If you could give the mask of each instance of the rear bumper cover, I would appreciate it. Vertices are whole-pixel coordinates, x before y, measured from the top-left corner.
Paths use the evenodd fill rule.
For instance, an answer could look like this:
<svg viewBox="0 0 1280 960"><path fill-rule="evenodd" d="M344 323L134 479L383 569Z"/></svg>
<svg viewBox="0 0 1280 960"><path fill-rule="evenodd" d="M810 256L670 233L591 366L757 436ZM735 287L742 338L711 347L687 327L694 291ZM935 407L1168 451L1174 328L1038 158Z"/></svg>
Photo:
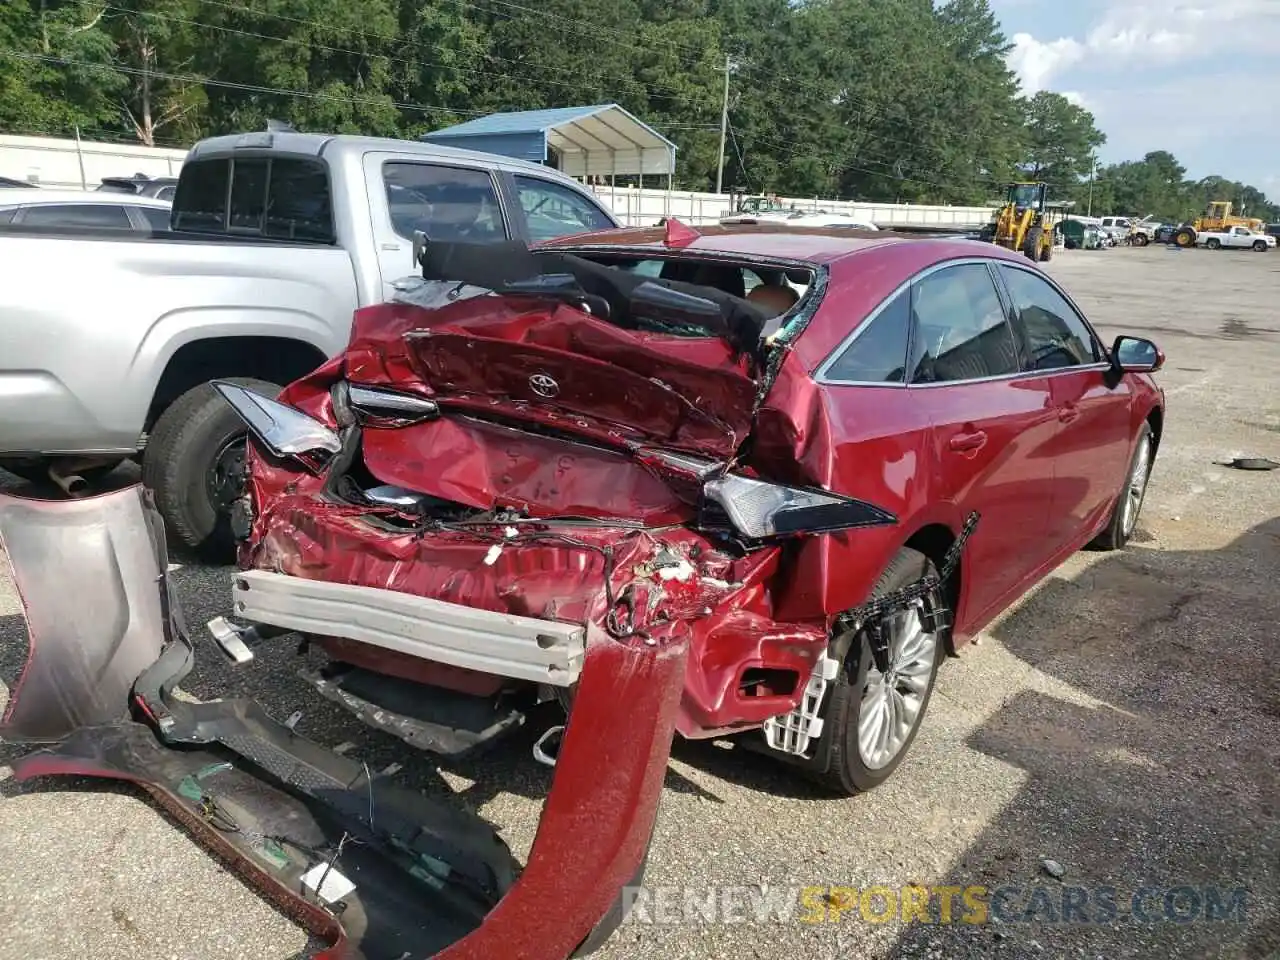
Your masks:
<svg viewBox="0 0 1280 960"><path fill-rule="evenodd" d="M47 744L13 765L18 780L57 774L114 778L137 783L158 799L202 844L230 861L239 874L329 945L329 958L414 955L450 958L556 958L594 947L619 919L622 889L640 874L649 847L680 699L688 644L676 637L655 646L599 638L585 647L575 700L528 863L514 883L505 875L506 849L485 824L363 776L363 766L298 736L247 700L189 704L171 698L172 687L191 669L192 650L168 584L160 523L140 487L85 500L50 503L0 496L0 530L28 616L34 651L10 702L0 733L6 739ZM365 840L352 849L373 860L360 866L361 884L345 911L318 903L298 881L314 857L305 851L349 834ZM454 863L472 894L461 907L411 869L420 843L427 857ZM95 617L78 623L60 600L72 591ZM286 827L304 832L278 850L262 843ZM62 552L57 545L66 538L101 549ZM247 828L229 832L219 820L229 810ZM56 578L48 574L52 555L60 560Z"/></svg>

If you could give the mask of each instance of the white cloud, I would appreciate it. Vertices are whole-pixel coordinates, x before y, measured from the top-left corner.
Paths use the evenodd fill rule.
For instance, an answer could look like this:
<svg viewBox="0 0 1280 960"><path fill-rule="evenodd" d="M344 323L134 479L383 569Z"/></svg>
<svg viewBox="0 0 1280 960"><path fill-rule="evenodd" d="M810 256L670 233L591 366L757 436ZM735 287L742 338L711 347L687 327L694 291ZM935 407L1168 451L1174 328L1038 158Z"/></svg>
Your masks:
<svg viewBox="0 0 1280 960"><path fill-rule="evenodd" d="M1045 42L1024 31L1013 36L1007 61L1027 95L1049 87L1055 79L1072 68L1085 66L1099 71L1116 72L1190 61L1211 61L1216 57L1238 58L1252 54L1280 55L1280 0L1198 0L1191 2L1158 3L1147 0L1111 0L1110 6L1081 39L1068 36Z"/></svg>
<svg viewBox="0 0 1280 960"><path fill-rule="evenodd" d="M1110 88L1090 90L1089 100L1106 105L1107 160L1135 159L1156 148L1169 150L1186 165L1192 178L1218 174L1256 184L1273 196L1280 194L1280 176L1275 176L1272 158L1280 148L1280 138L1266 127L1255 128L1257 104L1280 102L1280 73L1258 77L1246 69L1229 69L1207 85L1197 76L1158 76L1138 88L1125 83ZM1251 130L1248 149L1230 149L1225 147L1237 130ZM1223 96L1223 89L1250 89L1249 96Z"/></svg>
<svg viewBox="0 0 1280 960"><path fill-rule="evenodd" d="M1089 101L1084 95L1077 91L1071 90L1060 91L1061 96L1070 103L1078 107L1093 111Z"/></svg>
<svg viewBox="0 0 1280 960"><path fill-rule="evenodd" d="M1047 43L1037 40L1028 33L1018 33L1011 38L1013 46L1007 60L1009 66L1019 78L1024 94L1029 95L1044 89L1055 74L1083 59L1086 53L1085 48L1073 38L1064 37Z"/></svg>

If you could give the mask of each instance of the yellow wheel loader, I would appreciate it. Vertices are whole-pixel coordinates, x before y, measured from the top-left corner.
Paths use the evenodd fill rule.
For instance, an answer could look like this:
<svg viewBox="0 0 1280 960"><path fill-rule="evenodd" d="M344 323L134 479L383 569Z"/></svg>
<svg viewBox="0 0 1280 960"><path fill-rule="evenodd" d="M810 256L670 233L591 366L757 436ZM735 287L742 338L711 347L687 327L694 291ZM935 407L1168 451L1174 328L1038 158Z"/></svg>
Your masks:
<svg viewBox="0 0 1280 960"><path fill-rule="evenodd" d="M987 232L993 242L1014 251L1020 251L1030 259L1042 262L1050 260L1054 246L1055 212L1058 206L1046 203L1047 184L1043 182L1009 183L1005 203L997 212L994 223Z"/></svg>

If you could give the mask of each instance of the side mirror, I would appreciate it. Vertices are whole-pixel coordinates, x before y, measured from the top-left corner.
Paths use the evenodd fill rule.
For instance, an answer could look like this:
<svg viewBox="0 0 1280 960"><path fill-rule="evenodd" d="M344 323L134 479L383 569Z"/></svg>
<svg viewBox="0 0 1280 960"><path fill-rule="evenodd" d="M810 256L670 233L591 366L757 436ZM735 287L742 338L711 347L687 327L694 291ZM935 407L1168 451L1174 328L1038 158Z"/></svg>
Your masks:
<svg viewBox="0 0 1280 960"><path fill-rule="evenodd" d="M414 230L412 238L412 255L414 267L420 270L424 265L426 251L429 241L426 232L419 230Z"/></svg>
<svg viewBox="0 0 1280 960"><path fill-rule="evenodd" d="M1150 340L1131 336L1118 336L1114 342L1111 351L1112 366L1119 372L1155 372L1163 366L1165 357L1161 350Z"/></svg>

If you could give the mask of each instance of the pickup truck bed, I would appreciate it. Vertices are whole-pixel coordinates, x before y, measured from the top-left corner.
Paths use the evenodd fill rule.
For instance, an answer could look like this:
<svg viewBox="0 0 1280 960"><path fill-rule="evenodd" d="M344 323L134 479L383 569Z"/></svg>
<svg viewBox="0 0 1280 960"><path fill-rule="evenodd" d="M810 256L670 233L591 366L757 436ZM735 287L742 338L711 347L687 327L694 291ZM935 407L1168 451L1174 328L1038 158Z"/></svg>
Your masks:
<svg viewBox="0 0 1280 960"><path fill-rule="evenodd" d="M6 454L64 455L111 454L127 457L141 450L152 404L167 406L190 381L182 378L161 389L166 370L194 345L224 340L219 356L193 362L214 363L240 353L278 350L279 363L254 363L252 374L267 379L313 368L345 345L348 330L336 321L352 314L358 304L351 260L345 250L274 242L195 239L172 234L106 236L110 231L53 234L16 229L0 231L0 256L14 277L47 277L46 284L10 284L3 295L6 323L0 330L0 357L23 357L23 369L0 370L0 413ZM64 265L54 274L51 262Z"/></svg>
<svg viewBox="0 0 1280 960"><path fill-rule="evenodd" d="M193 147L180 174L169 232L0 226L0 257L7 267L0 305L0 467L30 479L50 477L68 492L85 489L89 477L130 457L139 460L169 530L183 543L224 561L231 558L230 504L242 479L244 429L208 384L213 379L234 379L269 393L313 370L346 346L355 309L387 299L394 281L414 272L413 234L420 229L435 239L479 242L538 239L617 226L616 218L587 190L551 168L419 142L269 131L213 138Z"/></svg>

